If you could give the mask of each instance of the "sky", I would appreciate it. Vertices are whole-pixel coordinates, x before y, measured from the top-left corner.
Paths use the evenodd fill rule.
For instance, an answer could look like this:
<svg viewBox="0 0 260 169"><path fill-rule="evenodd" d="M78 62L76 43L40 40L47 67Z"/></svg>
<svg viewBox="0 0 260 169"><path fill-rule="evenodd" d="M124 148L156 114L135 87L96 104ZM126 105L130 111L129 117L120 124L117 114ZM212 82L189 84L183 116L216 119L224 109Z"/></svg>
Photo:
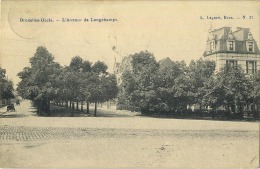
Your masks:
<svg viewBox="0 0 260 169"><path fill-rule="evenodd" d="M17 85L20 79L16 76L18 72L22 71L24 67L30 66L29 60L34 54L38 46L45 46L48 50L62 66L69 65L71 58L75 56L79 56L94 63L98 60L103 61L108 65L110 71L112 71L115 60L118 62L125 56L147 50L154 54L157 61L162 59L168 57L174 61L179 61L184 60L187 64L192 60L200 59L206 47L206 43L210 26L214 29L220 28L224 26L233 27L233 31L237 27L243 27L250 28L254 38L259 42L260 3L256 1L28 1L11 1L1 0L1 51L0 64L2 68L6 69L8 77ZM62 18L78 19L103 18L108 18L115 19L118 21L112 22L62 22ZM43 18L47 19L51 18L54 22L23 22L24 19L40 19ZM208 17L219 17L223 19L205 19ZM224 19L224 16L234 17L232 19ZM253 19L248 18L253 15ZM247 18L242 19L243 15ZM112 47L116 47L114 51Z"/></svg>

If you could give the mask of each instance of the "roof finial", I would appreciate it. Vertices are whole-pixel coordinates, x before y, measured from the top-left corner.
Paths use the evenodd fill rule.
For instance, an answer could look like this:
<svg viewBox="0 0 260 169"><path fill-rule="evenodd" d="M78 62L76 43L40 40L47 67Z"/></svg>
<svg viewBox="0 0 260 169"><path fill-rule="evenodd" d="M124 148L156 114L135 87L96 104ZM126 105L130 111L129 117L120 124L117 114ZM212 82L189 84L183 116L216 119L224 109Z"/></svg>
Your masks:
<svg viewBox="0 0 260 169"><path fill-rule="evenodd" d="M232 30L231 28L228 34L228 39L234 39L233 32L232 34Z"/></svg>
<svg viewBox="0 0 260 169"><path fill-rule="evenodd" d="M210 25L209 32L213 31L212 30L212 22L210 22Z"/></svg>
<svg viewBox="0 0 260 169"><path fill-rule="evenodd" d="M251 32L249 28L248 36L248 40L253 40L253 37Z"/></svg>

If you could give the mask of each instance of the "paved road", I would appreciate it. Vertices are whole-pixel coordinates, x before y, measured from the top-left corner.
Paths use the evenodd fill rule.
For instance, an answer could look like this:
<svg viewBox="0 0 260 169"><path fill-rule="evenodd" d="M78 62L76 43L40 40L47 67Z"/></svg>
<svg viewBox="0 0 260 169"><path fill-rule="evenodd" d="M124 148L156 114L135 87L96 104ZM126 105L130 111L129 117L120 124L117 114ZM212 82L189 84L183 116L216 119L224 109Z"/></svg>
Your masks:
<svg viewBox="0 0 260 169"><path fill-rule="evenodd" d="M0 126L0 140L18 140L16 141L24 140L22 141L29 140L67 140L72 139L76 140L80 139L107 138L129 138L129 137L138 139L147 138L163 137L174 138L194 138L192 137L201 138L212 138L210 139L219 138L226 139L230 137L248 140L258 138L259 134L257 131L248 131L244 130L238 131L214 130L180 130L176 129L174 130L150 129L120 129L92 128L85 128L53 127L38 127L16 126L10 126L6 125L4 126Z"/></svg>
<svg viewBox="0 0 260 169"><path fill-rule="evenodd" d="M234 122L218 121L196 120L163 119L133 116L132 112L118 111L104 111L107 117L41 117L35 116L34 110L31 106L29 101L23 101L20 106L16 106L16 112L5 112L6 108L0 108L0 167L99 167L160 167L195 168L236 168L240 167L245 168L251 168L259 166L259 124L255 122ZM120 116L116 117L117 112Z"/></svg>

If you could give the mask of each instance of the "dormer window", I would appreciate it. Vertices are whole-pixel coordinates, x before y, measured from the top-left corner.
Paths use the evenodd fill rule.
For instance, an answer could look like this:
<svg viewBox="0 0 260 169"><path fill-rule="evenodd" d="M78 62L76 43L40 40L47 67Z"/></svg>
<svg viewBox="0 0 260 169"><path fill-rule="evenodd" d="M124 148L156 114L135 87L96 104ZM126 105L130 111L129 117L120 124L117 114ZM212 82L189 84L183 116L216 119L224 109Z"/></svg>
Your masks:
<svg viewBox="0 0 260 169"><path fill-rule="evenodd" d="M248 34L248 40L253 40L253 37L250 31Z"/></svg>
<svg viewBox="0 0 260 169"><path fill-rule="evenodd" d="M215 43L216 42L212 41L210 43L210 51L214 51L215 49Z"/></svg>
<svg viewBox="0 0 260 169"><path fill-rule="evenodd" d="M232 31L230 31L228 35L228 39L233 40L234 38L233 33L232 35Z"/></svg>
<svg viewBox="0 0 260 169"><path fill-rule="evenodd" d="M215 38L215 37L214 33L210 33L208 39L209 40L214 40Z"/></svg>
<svg viewBox="0 0 260 169"><path fill-rule="evenodd" d="M235 42L233 41L228 41L228 45L227 43L228 47L227 45L229 51L235 51Z"/></svg>
<svg viewBox="0 0 260 169"><path fill-rule="evenodd" d="M251 40L250 42L247 42L247 51L250 52L254 52L254 44Z"/></svg>

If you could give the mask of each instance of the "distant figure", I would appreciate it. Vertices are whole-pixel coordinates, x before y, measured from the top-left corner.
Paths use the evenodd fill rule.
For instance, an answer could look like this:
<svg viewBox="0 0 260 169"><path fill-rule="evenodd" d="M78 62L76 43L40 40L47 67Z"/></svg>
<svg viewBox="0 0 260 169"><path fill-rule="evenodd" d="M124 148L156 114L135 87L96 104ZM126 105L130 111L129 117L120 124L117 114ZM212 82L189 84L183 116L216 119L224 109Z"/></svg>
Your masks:
<svg viewBox="0 0 260 169"><path fill-rule="evenodd" d="M20 105L20 101L18 100L16 100L16 105Z"/></svg>
<svg viewBox="0 0 260 169"><path fill-rule="evenodd" d="M11 104L7 106L7 111L15 111L15 109L14 104Z"/></svg>

